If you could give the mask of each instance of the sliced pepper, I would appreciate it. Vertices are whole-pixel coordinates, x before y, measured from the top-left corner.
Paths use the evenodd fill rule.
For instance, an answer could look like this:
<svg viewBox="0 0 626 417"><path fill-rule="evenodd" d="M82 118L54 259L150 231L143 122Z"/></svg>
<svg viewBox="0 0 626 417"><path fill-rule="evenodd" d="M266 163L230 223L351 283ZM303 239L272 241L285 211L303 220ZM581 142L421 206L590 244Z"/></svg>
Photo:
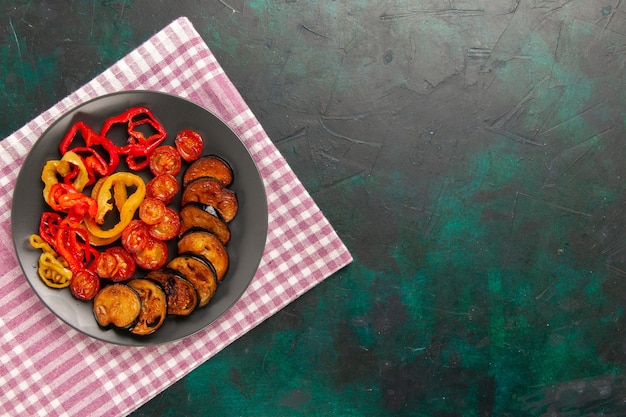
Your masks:
<svg viewBox="0 0 626 417"><path fill-rule="evenodd" d="M127 164L131 170L140 170L146 167L149 163L149 157L153 150L163 142L166 136L166 130L147 107L135 107L127 110L125 112L110 118L105 121L100 132L100 136L107 136L114 125L119 124L125 125L128 136L127 144L117 148L117 152L122 155L126 155L126 160ZM146 133L143 132L149 128L155 132L146 137ZM145 127L142 132L141 126Z"/></svg>
<svg viewBox="0 0 626 417"><path fill-rule="evenodd" d="M60 160L51 160L46 162L42 171L41 178L44 183L43 197L46 203L50 204L49 195L51 187L55 184L59 183L59 177L63 177L63 183L72 185L80 193L89 182L89 175L87 169L79 155L72 151L67 151Z"/></svg>
<svg viewBox="0 0 626 417"><path fill-rule="evenodd" d="M72 185L61 183L57 183L52 186L48 195L49 199L49 204L54 210L68 213L63 222L73 226L78 226L86 214L92 217L97 214L97 205L95 200L76 190Z"/></svg>
<svg viewBox="0 0 626 417"><path fill-rule="evenodd" d="M111 140L104 136L100 135L93 130L82 121L79 121L72 125L63 138L59 147L61 154L65 155L65 153L71 150L81 156L87 169L89 176L89 185L93 184L96 180L96 176L107 176L112 174L116 169L119 163L119 157L116 145ZM78 137L82 137L85 146L76 146L75 142Z"/></svg>
<svg viewBox="0 0 626 417"><path fill-rule="evenodd" d="M69 286L72 278L73 274L64 258L59 255L54 249L37 234L32 234L29 238L29 242L31 246L42 251L38 261L38 273L42 281L48 286L52 288L63 288Z"/></svg>
<svg viewBox="0 0 626 417"><path fill-rule="evenodd" d="M87 230L80 228L65 226L60 226L56 238L56 245L53 245L54 249L67 261L69 269L75 272L87 268L93 260L97 258L98 254L97 250L90 245Z"/></svg>
<svg viewBox="0 0 626 417"><path fill-rule="evenodd" d="M43 212L40 220L39 231L39 236L47 243L54 248L56 245L56 238L63 219L58 213L54 212Z"/></svg>
<svg viewBox="0 0 626 417"><path fill-rule="evenodd" d="M145 183L141 177L135 174L127 172L117 172L104 179L98 188L97 194L92 196L96 201L98 206L97 215L93 217L85 217L85 224L90 234L96 238L106 241L111 239L120 237L122 232L134 217L136 211L145 197L146 189ZM136 189L126 198L119 211L119 222L109 229L102 229L101 224L103 224L105 216L113 209L114 191L117 182L127 187L133 187ZM98 223L101 219L102 223Z"/></svg>

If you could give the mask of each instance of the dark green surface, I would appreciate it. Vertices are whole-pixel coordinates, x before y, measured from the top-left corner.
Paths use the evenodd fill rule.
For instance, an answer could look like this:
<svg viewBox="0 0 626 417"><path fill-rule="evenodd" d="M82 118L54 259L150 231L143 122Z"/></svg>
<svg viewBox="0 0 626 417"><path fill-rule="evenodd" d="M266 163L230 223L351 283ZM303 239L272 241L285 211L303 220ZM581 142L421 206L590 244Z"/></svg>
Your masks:
<svg viewBox="0 0 626 417"><path fill-rule="evenodd" d="M626 315L626 196L623 185L626 178L626 5L618 0L500 0L371 2L367 1L114 1L1 1L2 31L0 47L0 133L5 136L89 80L179 15L188 16L355 257L355 262L293 303L138 410L133 416L335 415L340 416L557 416L626 415Z"/></svg>

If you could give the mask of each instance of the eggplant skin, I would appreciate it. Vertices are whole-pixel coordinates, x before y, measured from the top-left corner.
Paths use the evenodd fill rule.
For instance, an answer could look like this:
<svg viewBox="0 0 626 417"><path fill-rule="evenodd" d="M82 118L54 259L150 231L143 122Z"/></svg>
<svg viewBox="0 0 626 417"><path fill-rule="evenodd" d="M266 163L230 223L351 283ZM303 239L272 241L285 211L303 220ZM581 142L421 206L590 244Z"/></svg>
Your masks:
<svg viewBox="0 0 626 417"><path fill-rule="evenodd" d="M163 288L156 281L144 278L135 278L127 282L127 285L137 291L141 298L141 311L137 323L130 329L131 333L142 336L151 334L160 328L165 321L167 314L167 297Z"/></svg>
<svg viewBox="0 0 626 417"><path fill-rule="evenodd" d="M183 187L190 183L193 180L203 177L212 177L217 179L223 186L228 187L233 182L234 176L231 166L222 158L216 155L206 155L193 162L185 171L183 177Z"/></svg>
<svg viewBox="0 0 626 417"><path fill-rule="evenodd" d="M229 267L229 256L225 247L215 235L205 230L190 230L181 237L178 242L178 253L189 253L197 255L211 263L215 270L218 281L222 282Z"/></svg>
<svg viewBox="0 0 626 417"><path fill-rule="evenodd" d="M227 223L220 218L219 212L210 206L206 206L196 203L189 203L181 208L179 213L181 221L181 226L179 234L182 235L189 230L198 228L206 230L216 235L223 245L227 245L231 237L230 229Z"/></svg>
<svg viewBox="0 0 626 417"><path fill-rule="evenodd" d="M230 189L223 186L217 179L210 177L203 177L192 181L184 187L181 199L181 208L191 202L196 202L216 208L225 221L228 223L236 216L239 207L237 195Z"/></svg>
<svg viewBox="0 0 626 417"><path fill-rule="evenodd" d="M192 313L197 307L199 303L199 296L195 287L183 276L175 271L168 268L164 268L159 270L151 271L145 277L157 281L162 287L165 292L167 299L167 313L173 315L182 316L186 316Z"/></svg>
<svg viewBox="0 0 626 417"><path fill-rule="evenodd" d="M213 266L207 261L193 254L180 254L168 263L167 267L178 272L186 278L196 289L200 298L198 307L205 307L213 297L217 289L218 280Z"/></svg>
<svg viewBox="0 0 626 417"><path fill-rule="evenodd" d="M141 312L141 298L138 292L126 284L119 283L107 286L100 290L93 300L93 312L98 325L104 328L114 327L127 329L132 327L136 324Z"/></svg>

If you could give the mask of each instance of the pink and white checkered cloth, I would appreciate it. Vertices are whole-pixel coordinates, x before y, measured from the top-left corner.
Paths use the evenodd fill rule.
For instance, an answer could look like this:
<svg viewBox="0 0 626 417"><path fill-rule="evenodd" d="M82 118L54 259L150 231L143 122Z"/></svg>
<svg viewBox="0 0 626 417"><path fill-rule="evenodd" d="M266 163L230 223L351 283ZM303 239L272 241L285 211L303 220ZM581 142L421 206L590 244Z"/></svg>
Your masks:
<svg viewBox="0 0 626 417"><path fill-rule="evenodd" d="M86 85L61 101L0 143L0 333L0 415L55 416L112 416L128 414L204 362L235 340L351 261L351 256L333 229L268 137L205 43L186 18L179 18ZM36 140L53 121L74 106L103 94L133 89L158 90L188 98L219 115L239 136L248 148L262 175L268 199L269 227L266 247L258 270L244 296L220 319L199 333L176 342L153 347L130 347L107 344L83 335L59 320L37 297L22 274L11 241L10 210L16 178L26 155Z"/></svg>

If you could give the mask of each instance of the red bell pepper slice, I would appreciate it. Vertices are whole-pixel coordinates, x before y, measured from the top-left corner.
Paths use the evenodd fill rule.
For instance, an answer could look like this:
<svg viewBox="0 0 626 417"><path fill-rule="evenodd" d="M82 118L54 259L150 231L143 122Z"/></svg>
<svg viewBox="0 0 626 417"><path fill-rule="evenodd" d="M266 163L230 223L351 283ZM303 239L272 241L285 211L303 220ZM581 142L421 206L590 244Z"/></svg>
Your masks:
<svg viewBox="0 0 626 417"><path fill-rule="evenodd" d="M101 177L110 175L116 170L119 163L119 157L117 148L111 140L104 136L100 135L94 131L81 120L72 125L63 138L59 147L61 154L65 154L70 149L81 156L89 174L89 186L95 182L96 174ZM81 135L85 146L75 146L75 140Z"/></svg>
<svg viewBox="0 0 626 417"><path fill-rule="evenodd" d="M68 213L67 217L61 223L68 224L72 226L78 226L87 213L92 218L96 216L98 208L97 203L93 198L89 197L78 191L71 184L57 183L51 187L48 199L51 207L55 210Z"/></svg>
<svg viewBox="0 0 626 417"><path fill-rule="evenodd" d="M117 147L117 152L121 155L126 155L126 162L131 170L139 170L145 168L149 162L148 158L152 151L157 147L165 140L166 134L165 129L148 108L144 107L133 107L118 115L110 118L105 121L100 132L100 136L107 136L114 125L119 124L125 125L128 136L126 145ZM145 130L151 130L155 133L150 134L146 137Z"/></svg>
<svg viewBox="0 0 626 417"><path fill-rule="evenodd" d="M91 262L97 258L98 254L97 250L90 245L87 231L84 229L66 226L61 226L58 231L56 238L56 245L54 248L67 262L70 269L74 272L87 268Z"/></svg>
<svg viewBox="0 0 626 417"><path fill-rule="evenodd" d="M43 240L54 248L56 247L56 238L58 231L63 219L58 213L54 212L43 212L40 220L39 231L39 235Z"/></svg>

